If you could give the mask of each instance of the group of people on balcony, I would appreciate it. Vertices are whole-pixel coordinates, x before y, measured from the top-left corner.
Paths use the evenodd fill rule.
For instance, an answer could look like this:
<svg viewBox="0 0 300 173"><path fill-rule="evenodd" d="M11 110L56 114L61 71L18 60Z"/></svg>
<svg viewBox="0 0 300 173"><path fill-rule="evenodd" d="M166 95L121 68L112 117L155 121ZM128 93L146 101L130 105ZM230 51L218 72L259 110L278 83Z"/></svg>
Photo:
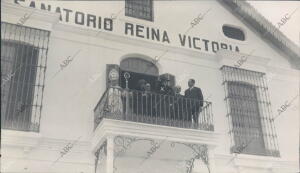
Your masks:
<svg viewBox="0 0 300 173"><path fill-rule="evenodd" d="M132 107L133 113L144 116L157 117L175 120L192 121L198 124L198 118L201 111L201 107L203 107L203 97L201 89L195 86L195 80L191 78L188 82L188 89L186 89L184 95L180 94L181 90L181 86L176 86L173 88L169 86L169 79L165 77L161 77L158 82L158 86L157 86L152 89L150 83L143 79L139 80L137 85L136 92L133 92L132 99Z"/></svg>

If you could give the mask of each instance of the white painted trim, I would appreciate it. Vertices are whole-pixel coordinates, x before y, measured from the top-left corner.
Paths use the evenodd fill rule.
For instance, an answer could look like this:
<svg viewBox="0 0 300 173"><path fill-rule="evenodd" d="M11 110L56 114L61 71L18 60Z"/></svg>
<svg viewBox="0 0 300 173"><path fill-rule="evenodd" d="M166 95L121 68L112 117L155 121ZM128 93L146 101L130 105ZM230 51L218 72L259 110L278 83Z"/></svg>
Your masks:
<svg viewBox="0 0 300 173"><path fill-rule="evenodd" d="M5 146L18 147L26 147L33 148L39 145L40 141L41 143L42 136L40 133L32 132L27 132L11 130L7 130L1 129L1 145Z"/></svg>
<svg viewBox="0 0 300 173"><path fill-rule="evenodd" d="M299 171L298 169L299 169L297 161L284 160L284 159L278 157L262 156L253 155L239 154L236 158L234 154L215 154L215 161L220 164L218 164L217 167L219 170L219 172L226 172L228 171L224 171L227 167L230 168L234 167L238 170L247 170L248 168L252 169L263 170L267 170L269 171L278 173L284 171L284 173L295 173Z"/></svg>
<svg viewBox="0 0 300 173"><path fill-rule="evenodd" d="M108 135L121 135L139 137L143 138L158 139L165 139L167 135L169 141L173 141L189 143L207 144L211 148L216 147L219 143L219 138L221 134L219 133L201 130L180 128L164 126L142 123L116 120L108 119L103 119L94 131L94 135L92 139L92 149L94 152L98 148Z"/></svg>
<svg viewBox="0 0 300 173"><path fill-rule="evenodd" d="M1 140L3 146L8 147L21 147L38 148L43 150L54 151L61 151L64 146L69 142L73 142L77 139L57 139L44 137L42 134L34 132L25 132L21 131L9 130L2 129L1 132L2 133ZM77 153L87 152L91 152L91 142L89 141L84 141L80 140L78 141L77 141L74 148L72 148L72 152Z"/></svg>

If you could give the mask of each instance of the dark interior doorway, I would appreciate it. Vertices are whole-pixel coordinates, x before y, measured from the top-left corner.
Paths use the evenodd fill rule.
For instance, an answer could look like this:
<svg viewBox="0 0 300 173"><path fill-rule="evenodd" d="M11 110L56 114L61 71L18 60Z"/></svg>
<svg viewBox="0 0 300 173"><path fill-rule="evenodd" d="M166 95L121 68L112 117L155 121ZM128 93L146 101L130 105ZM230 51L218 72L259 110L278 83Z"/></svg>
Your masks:
<svg viewBox="0 0 300 173"><path fill-rule="evenodd" d="M131 89L137 89L138 87L138 81L142 79L146 80L147 83L150 83L151 87L151 91L155 91L157 87L157 81L159 74L158 68L157 68L155 64L150 61L145 60L140 58L132 57L125 59L121 61L120 66L120 83L122 88L126 88L126 81L124 75L125 72L127 72L131 75L128 81L128 88Z"/></svg>
<svg viewBox="0 0 300 173"><path fill-rule="evenodd" d="M130 75L130 77L128 81L128 88L131 89L137 89L138 87L138 81L142 79L146 80L147 83L150 83L151 89L151 91L155 91L155 90L157 87L157 78L159 77L147 74L139 73L128 71L121 70L120 74L121 76L121 86L122 88L126 88L126 81L124 75L125 72L128 72Z"/></svg>

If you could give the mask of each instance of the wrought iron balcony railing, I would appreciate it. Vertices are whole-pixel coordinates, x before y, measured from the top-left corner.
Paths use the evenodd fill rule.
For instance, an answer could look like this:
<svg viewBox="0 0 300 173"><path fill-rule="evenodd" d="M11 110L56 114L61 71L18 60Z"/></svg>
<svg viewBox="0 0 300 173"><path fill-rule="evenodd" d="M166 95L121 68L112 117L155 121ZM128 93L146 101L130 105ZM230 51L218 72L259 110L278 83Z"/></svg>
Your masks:
<svg viewBox="0 0 300 173"><path fill-rule="evenodd" d="M177 96L164 95L151 92L145 92L134 90L129 90L116 87L110 87L105 92L94 109L95 127L96 128L103 118L113 119L137 122L160 125L184 128L188 128L212 131L214 130L212 108L212 103L205 101L187 98L181 95Z"/></svg>

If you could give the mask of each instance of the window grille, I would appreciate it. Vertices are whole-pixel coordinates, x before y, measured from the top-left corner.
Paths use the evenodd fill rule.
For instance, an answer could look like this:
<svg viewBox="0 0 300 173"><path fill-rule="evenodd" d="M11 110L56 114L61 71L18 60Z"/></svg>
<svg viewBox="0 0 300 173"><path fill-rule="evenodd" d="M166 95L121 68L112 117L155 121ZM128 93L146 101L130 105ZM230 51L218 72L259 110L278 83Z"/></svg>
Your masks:
<svg viewBox="0 0 300 173"><path fill-rule="evenodd" d="M153 21L153 4L152 0L125 0L125 15L128 16L137 18L146 20Z"/></svg>
<svg viewBox="0 0 300 173"><path fill-rule="evenodd" d="M257 155L274 156L279 157L280 155L277 142L277 137L274 126L269 95L265 77L265 73L257 72L234 67L224 66L221 69L223 76L223 83L225 91L225 100L227 107L227 115L229 123L229 132L231 140L231 153L240 153Z"/></svg>
<svg viewBox="0 0 300 173"><path fill-rule="evenodd" d="M38 132L40 123L42 104L46 66L48 46L50 32L48 31L2 22L1 23L1 99L1 128L6 129L25 131L33 131Z"/></svg>

